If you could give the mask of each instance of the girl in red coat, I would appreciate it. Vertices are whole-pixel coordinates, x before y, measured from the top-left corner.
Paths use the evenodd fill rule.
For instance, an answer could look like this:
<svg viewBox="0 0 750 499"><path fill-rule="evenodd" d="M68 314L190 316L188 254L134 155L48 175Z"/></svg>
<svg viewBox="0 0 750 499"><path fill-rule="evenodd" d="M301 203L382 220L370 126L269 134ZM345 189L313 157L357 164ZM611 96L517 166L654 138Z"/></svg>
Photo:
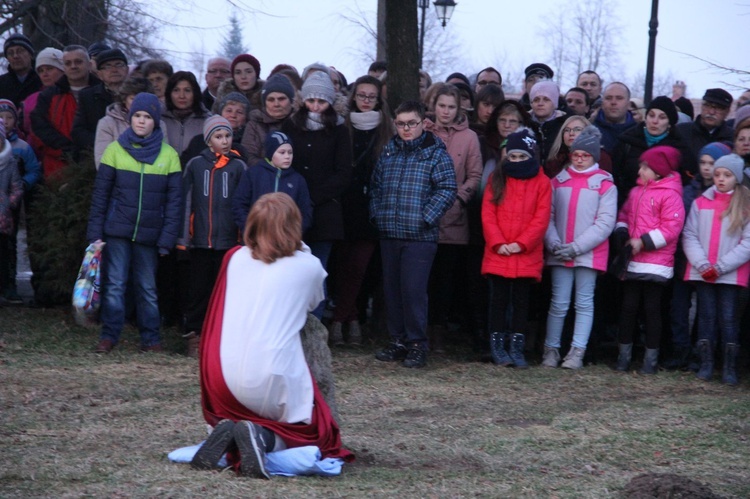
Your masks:
<svg viewBox="0 0 750 499"><path fill-rule="evenodd" d="M484 193L482 204L482 224L486 243L482 265L482 273L490 279L490 310L489 317L490 345L493 363L504 366L529 367L523 355L529 305L529 294L532 283L541 280L543 261L543 240L550 218L552 188L549 180L540 168L537 156L537 142L526 129L508 136L506 148L507 156L500 168L492 173ZM506 328L507 308L512 303L511 326ZM505 345L510 340L509 350Z"/></svg>

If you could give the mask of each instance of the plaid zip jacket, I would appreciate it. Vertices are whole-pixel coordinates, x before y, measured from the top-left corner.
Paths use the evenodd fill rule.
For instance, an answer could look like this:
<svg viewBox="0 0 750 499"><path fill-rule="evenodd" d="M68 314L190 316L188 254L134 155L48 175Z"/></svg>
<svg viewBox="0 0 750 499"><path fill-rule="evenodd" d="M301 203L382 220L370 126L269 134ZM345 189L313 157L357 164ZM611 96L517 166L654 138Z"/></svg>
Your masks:
<svg viewBox="0 0 750 499"><path fill-rule="evenodd" d="M426 131L418 138L412 141L404 141L397 135L392 138L381 154L374 171L371 184L370 216L379 230L381 238L420 241L438 241L440 219L453 204L457 194L457 185L452 161L443 142L432 133Z"/></svg>

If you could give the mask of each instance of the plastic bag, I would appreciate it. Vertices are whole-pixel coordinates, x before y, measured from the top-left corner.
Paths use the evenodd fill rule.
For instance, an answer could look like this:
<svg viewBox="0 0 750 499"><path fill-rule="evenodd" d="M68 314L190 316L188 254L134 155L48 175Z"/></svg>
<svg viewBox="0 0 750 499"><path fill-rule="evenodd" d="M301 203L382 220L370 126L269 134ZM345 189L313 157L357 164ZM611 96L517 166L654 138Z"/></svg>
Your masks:
<svg viewBox="0 0 750 499"><path fill-rule="evenodd" d="M76 322L81 325L88 325L95 322L101 301L100 288L101 265L102 251L105 244L107 244L100 240L92 243L88 246L75 283L73 291L72 302Z"/></svg>

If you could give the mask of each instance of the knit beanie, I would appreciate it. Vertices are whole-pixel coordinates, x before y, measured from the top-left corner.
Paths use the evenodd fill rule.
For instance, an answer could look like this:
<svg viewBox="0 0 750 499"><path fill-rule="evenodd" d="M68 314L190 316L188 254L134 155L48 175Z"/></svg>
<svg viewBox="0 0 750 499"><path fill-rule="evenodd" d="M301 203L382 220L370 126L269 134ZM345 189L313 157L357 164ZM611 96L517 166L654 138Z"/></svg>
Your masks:
<svg viewBox="0 0 750 499"><path fill-rule="evenodd" d="M715 162L714 167L716 169L721 168L725 168L732 172L736 178L738 183L741 183L743 179L744 161L740 156L734 153L732 153L721 157Z"/></svg>
<svg viewBox="0 0 750 499"><path fill-rule="evenodd" d="M268 78L264 84L263 88L261 91L261 99L264 106L266 97L271 93L275 92L282 93L288 97L290 101L294 101L295 90L290 80L282 74L277 73Z"/></svg>
<svg viewBox="0 0 750 499"><path fill-rule="evenodd" d="M598 128L592 125L587 125L574 140L570 147L571 152L578 150L586 152L592 155L594 159L594 161L598 163L600 159L601 143L601 133Z"/></svg>
<svg viewBox="0 0 750 499"><path fill-rule="evenodd" d="M231 72L233 76L236 65L241 62L245 62L251 65L255 70L256 74L256 78L260 78L260 62L253 56L249 54L241 54L236 56L231 63Z"/></svg>
<svg viewBox="0 0 750 499"><path fill-rule="evenodd" d="M328 66L320 62L316 62L309 65L304 68L301 76L302 80L306 80L310 74L312 74L315 72L324 72L325 74L330 76L330 70Z"/></svg>
<svg viewBox="0 0 750 499"><path fill-rule="evenodd" d="M714 159L714 161L718 160L720 157L725 156L731 154L731 148L727 145L723 143L719 142L713 142L708 144L701 149L699 153L698 158L699 159L704 155L708 155Z"/></svg>
<svg viewBox="0 0 750 499"><path fill-rule="evenodd" d="M18 46L22 47L28 51L32 56L35 54L32 44L29 38L22 34L18 33L10 36L5 40L4 45L4 54L6 58L8 49L14 46Z"/></svg>
<svg viewBox="0 0 750 499"><path fill-rule="evenodd" d="M90 58L95 59L102 52L112 48L106 43L102 41L92 43L88 48L87 51Z"/></svg>
<svg viewBox="0 0 750 499"><path fill-rule="evenodd" d="M236 102L242 105L246 108L246 115L249 111L250 104L248 99L242 93L236 92L230 92L223 97L219 103L218 110L219 115L229 102Z"/></svg>
<svg viewBox="0 0 750 499"><path fill-rule="evenodd" d="M276 151L280 146L284 144L288 144L292 145L291 141L287 135L282 132L278 131L274 131L267 135L264 143L265 157L267 159L270 161Z"/></svg>
<svg viewBox="0 0 750 499"><path fill-rule="evenodd" d="M335 98L335 91L328 73L317 71L309 75L307 79L304 82L301 91L301 96L304 101L313 98L323 99L333 106Z"/></svg>
<svg viewBox="0 0 750 499"><path fill-rule="evenodd" d="M734 128L737 129L742 122L748 118L750 118L750 105L746 105L741 107L735 112L734 119Z"/></svg>
<svg viewBox="0 0 750 499"><path fill-rule="evenodd" d="M230 124L228 120L220 115L213 115L204 120L203 130L204 142L208 145L212 134L218 130L223 129L228 131L231 137L233 132Z"/></svg>
<svg viewBox="0 0 750 499"><path fill-rule="evenodd" d="M694 108L692 102L684 96L680 97L674 101L675 106L679 112L683 113L690 117L691 121L695 118L694 113Z"/></svg>
<svg viewBox="0 0 750 499"><path fill-rule="evenodd" d="M117 60L124 62L125 64L129 64L127 58L123 52L119 49L108 49L106 50L100 51L96 57L96 61L97 67L101 67L104 63Z"/></svg>
<svg viewBox="0 0 750 499"><path fill-rule="evenodd" d="M668 118L670 125L674 126L678 120L678 116L676 107L673 101L669 98L665 96L658 96L652 100L647 109L647 113L652 109L656 109L660 110L664 112Z"/></svg>
<svg viewBox="0 0 750 499"><path fill-rule="evenodd" d="M529 93L531 103L539 95L548 97L557 107L560 94L559 87L551 80L541 80L534 84Z"/></svg>
<svg viewBox="0 0 750 499"><path fill-rule="evenodd" d="M656 173L662 177L666 177L678 169L680 163L681 157L680 151L673 147L669 146L656 146L647 150L641 154L639 161L644 162Z"/></svg>
<svg viewBox="0 0 750 499"><path fill-rule="evenodd" d="M537 142L527 129L523 129L523 130L510 134L507 139L506 146L506 150L508 155L512 153L522 153L531 158L535 158L536 146Z"/></svg>
<svg viewBox="0 0 750 499"><path fill-rule="evenodd" d="M13 102L7 99L0 99L0 112L5 111L12 113L17 123L18 118L18 114L17 109Z"/></svg>
<svg viewBox="0 0 750 499"><path fill-rule="evenodd" d="M63 54L61 50L52 47L48 47L40 51L36 58L35 69L37 69L41 66L45 65L53 67L58 69L64 72L64 65L62 59Z"/></svg>
<svg viewBox="0 0 750 499"><path fill-rule="evenodd" d="M447 77L445 81L447 82L453 79L459 79L464 82L467 86L470 86L470 83L469 78L462 73L458 72L454 72Z"/></svg>
<svg viewBox="0 0 750 499"><path fill-rule="evenodd" d="M161 113L161 105L159 99L154 94L142 92L136 95L129 109L128 122L131 122L134 113L140 111L147 112L153 119L155 124L154 128L155 130L160 128Z"/></svg>
<svg viewBox="0 0 750 499"><path fill-rule="evenodd" d="M0 138L5 139L6 137L6 131L5 122L3 118L0 118Z"/></svg>

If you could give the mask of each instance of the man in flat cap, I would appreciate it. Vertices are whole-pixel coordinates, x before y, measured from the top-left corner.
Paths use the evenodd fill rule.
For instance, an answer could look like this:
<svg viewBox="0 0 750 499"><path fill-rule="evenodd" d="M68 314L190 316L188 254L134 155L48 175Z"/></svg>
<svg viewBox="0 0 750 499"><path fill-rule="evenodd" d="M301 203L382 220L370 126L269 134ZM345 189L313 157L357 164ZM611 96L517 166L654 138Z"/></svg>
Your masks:
<svg viewBox="0 0 750 499"><path fill-rule="evenodd" d="M726 90L719 88L707 89L702 99L701 114L697 116L693 122L677 124L677 130L697 159L700 151L704 146L712 142L733 141L733 129L726 121L733 98Z"/></svg>

